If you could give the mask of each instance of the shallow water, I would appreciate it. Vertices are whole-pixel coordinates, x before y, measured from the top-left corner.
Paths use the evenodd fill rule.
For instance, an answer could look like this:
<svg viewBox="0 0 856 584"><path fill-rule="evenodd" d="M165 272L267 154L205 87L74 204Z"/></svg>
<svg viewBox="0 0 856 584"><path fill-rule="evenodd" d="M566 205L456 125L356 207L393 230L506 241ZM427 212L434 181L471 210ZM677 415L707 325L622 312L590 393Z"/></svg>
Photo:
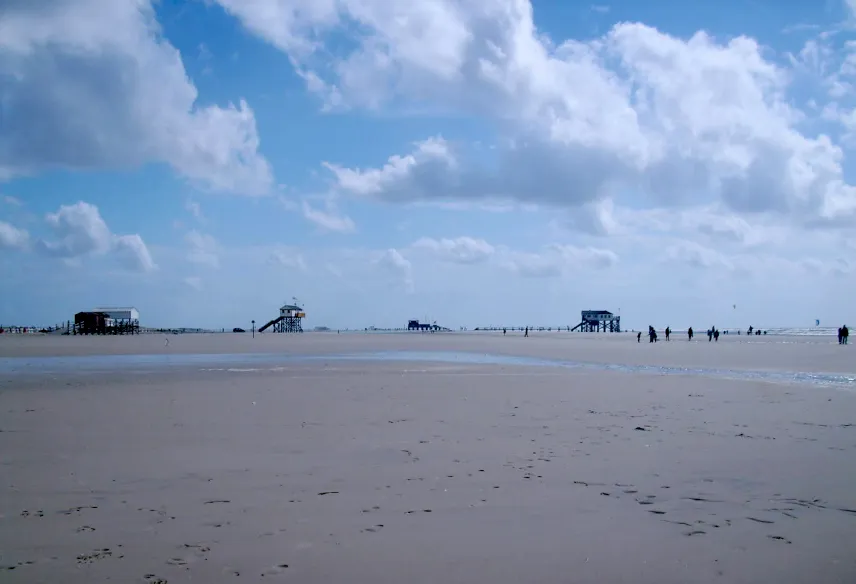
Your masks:
<svg viewBox="0 0 856 584"><path fill-rule="evenodd" d="M149 372L163 368L197 366L215 367L219 370L243 371L248 372L262 370L257 365L264 365L266 369L289 363L328 361L398 361L541 367L652 374L701 376L728 379L821 385L856 389L856 375L821 373L693 368L663 366L597 363L478 353L455 352L387 351L359 353L319 355L295 355L264 353L236 354L150 354L45 357L0 358L0 373L8 375L24 375L126 370L130 371L141 370ZM227 366L236 365L256 365L256 367L232 368Z"/></svg>

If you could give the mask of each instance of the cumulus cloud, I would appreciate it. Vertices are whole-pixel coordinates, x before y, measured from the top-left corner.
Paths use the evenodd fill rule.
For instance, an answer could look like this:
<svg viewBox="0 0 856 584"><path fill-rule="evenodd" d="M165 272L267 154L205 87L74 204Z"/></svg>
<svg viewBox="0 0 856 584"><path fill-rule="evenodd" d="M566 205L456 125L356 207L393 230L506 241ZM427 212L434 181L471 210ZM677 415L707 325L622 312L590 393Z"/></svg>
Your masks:
<svg viewBox="0 0 856 584"><path fill-rule="evenodd" d="M273 178L268 162L259 153L259 140L253 111L244 101L224 107L197 105L197 90L188 78L178 51L161 34L151 0L50 0L38 3L15 0L0 7L0 77L4 78L2 107L3 131L0 135L0 179L58 168L82 169L131 168L150 161L170 164L178 173L206 188L252 195L266 194Z"/></svg>
<svg viewBox="0 0 856 584"><path fill-rule="evenodd" d="M0 249L7 249L18 250L25 249L29 243L29 234L26 230L20 229L8 223L0 221Z"/></svg>
<svg viewBox="0 0 856 584"><path fill-rule="evenodd" d="M148 272L157 268L146 245L138 234L118 235L112 232L102 217L98 208L94 205L82 201L72 205L63 205L56 212L48 214L45 219L48 226L55 236L51 239L39 239L36 243L36 250L48 256L72 260L77 260L89 256L115 255L127 268L135 271Z"/></svg>
<svg viewBox="0 0 856 584"><path fill-rule="evenodd" d="M415 0L391 13L384 2L349 0L321 3L309 10L300 3L259 0L252 3L218 0L253 32L288 53L315 90L350 107L380 108L418 102L495 119L508 137L488 165L459 145L452 146L439 137L429 138L409 152L391 153L386 165L358 170L333 163L327 165L341 191L388 200L414 200L451 195L464 198L502 197L564 207L580 207L631 191L660 207L718 201L734 212L749 214L767 213L792 222L832 222L856 217L856 190L844 180L841 149L829 137L803 134L798 128L804 117L788 98L790 74L766 56L757 42L744 36L721 42L702 32L683 40L639 23L619 23L599 39L553 43L535 29L531 2L510 0L463 3L447 0ZM351 34L353 41L331 61L321 49L326 34Z"/></svg>
<svg viewBox="0 0 856 584"><path fill-rule="evenodd" d="M409 293L414 292L415 288L413 278L413 270L411 262L407 259L395 248L389 248L373 261L374 263L392 275L394 281L403 285L405 291Z"/></svg>
<svg viewBox="0 0 856 584"><path fill-rule="evenodd" d="M325 210L314 208L306 201L302 202L302 211L305 218L323 230L341 233L350 233L356 230L356 225L350 217L340 214L331 201L328 201Z"/></svg>

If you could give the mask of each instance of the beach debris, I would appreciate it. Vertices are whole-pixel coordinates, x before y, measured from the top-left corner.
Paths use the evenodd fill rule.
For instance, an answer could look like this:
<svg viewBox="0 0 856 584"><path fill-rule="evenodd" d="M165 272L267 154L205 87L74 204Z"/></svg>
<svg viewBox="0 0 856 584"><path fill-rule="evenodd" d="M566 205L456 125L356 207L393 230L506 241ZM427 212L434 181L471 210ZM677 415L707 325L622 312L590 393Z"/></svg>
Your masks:
<svg viewBox="0 0 856 584"><path fill-rule="evenodd" d="M319 492L318 495L321 496L333 494L339 494L339 492L337 491L322 491L324 492Z"/></svg>

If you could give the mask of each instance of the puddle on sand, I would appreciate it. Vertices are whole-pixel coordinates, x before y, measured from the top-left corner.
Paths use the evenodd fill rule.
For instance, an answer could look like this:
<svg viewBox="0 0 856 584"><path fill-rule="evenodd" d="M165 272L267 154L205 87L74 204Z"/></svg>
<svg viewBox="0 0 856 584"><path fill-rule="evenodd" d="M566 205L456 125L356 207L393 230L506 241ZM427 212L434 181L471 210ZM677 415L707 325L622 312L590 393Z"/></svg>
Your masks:
<svg viewBox="0 0 856 584"><path fill-rule="evenodd" d="M856 375L819 373L692 368L645 365L613 364L541 359L529 357L480 353L452 352L387 351L381 352L317 355L296 355L269 353L225 354L186 354L112 355L49 357L0 358L0 374L29 375L126 370L149 372L175 367L206 366L235 371L260 371L259 365L265 365L268 370L277 370L279 366L290 363L344 361L430 362L466 364L541 367L667 375L688 375L732 379L821 385L845 388L856 388Z"/></svg>

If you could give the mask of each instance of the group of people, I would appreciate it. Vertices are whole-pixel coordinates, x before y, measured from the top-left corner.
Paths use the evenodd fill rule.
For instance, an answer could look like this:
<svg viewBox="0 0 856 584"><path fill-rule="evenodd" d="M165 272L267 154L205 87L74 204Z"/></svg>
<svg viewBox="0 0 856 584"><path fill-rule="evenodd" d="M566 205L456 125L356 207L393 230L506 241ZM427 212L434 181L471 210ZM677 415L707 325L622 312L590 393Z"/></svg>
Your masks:
<svg viewBox="0 0 856 584"><path fill-rule="evenodd" d="M718 341L720 335L720 331L714 327L712 327L706 332L710 341ZM658 341L658 336L654 327L649 325L648 332L649 342L653 343ZM688 340L692 341L694 334L693 328L689 327L687 331ZM666 340L670 340L671 331L670 327L666 327L664 332ZM641 337L642 333L641 331L637 333L637 343L641 342Z"/></svg>
<svg viewBox="0 0 856 584"><path fill-rule="evenodd" d="M838 340L839 344L844 344L844 345L848 344L849 332L849 328L845 325L838 329Z"/></svg>

